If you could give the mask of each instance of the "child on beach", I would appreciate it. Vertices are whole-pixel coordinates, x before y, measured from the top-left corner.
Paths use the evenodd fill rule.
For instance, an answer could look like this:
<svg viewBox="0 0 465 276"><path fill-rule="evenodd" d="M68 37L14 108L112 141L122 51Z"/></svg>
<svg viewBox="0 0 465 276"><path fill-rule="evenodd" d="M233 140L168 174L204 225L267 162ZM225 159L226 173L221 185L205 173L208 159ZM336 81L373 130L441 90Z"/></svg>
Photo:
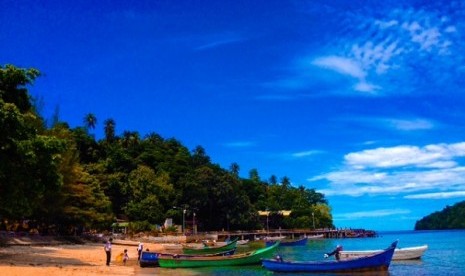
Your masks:
<svg viewBox="0 0 465 276"><path fill-rule="evenodd" d="M126 263L129 258L127 251L127 249L124 249L123 262L124 265L126 265Z"/></svg>

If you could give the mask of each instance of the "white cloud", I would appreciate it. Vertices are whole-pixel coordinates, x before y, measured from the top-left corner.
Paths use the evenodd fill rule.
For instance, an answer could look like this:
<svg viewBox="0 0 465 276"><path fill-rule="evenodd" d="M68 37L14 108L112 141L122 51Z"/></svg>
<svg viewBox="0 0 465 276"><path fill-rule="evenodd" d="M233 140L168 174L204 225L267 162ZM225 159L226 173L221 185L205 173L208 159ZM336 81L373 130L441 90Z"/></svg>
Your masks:
<svg viewBox="0 0 465 276"><path fill-rule="evenodd" d="M222 144L226 147L237 148L239 148L250 147L255 145L255 143L251 141L238 141L234 142L230 142Z"/></svg>
<svg viewBox="0 0 465 276"><path fill-rule="evenodd" d="M320 153L320 151L315 150L311 150L309 151L305 151L293 153L292 154L293 157L302 158L300 157L305 157L313 155Z"/></svg>
<svg viewBox="0 0 465 276"><path fill-rule="evenodd" d="M368 83L363 80L364 81L361 81L354 86L354 90L361 92L372 92L381 89L379 86Z"/></svg>
<svg viewBox="0 0 465 276"><path fill-rule="evenodd" d="M377 20L373 23L377 25L382 29L386 29L395 26L396 26L400 23L396 20L394 20L386 21Z"/></svg>
<svg viewBox="0 0 465 276"><path fill-rule="evenodd" d="M314 60L313 64L320 67L332 70L341 74L350 76L351 77L361 79L365 78L366 74L363 70L358 62L352 59L347 58L338 56L328 56L326 57L321 57Z"/></svg>
<svg viewBox="0 0 465 276"><path fill-rule="evenodd" d="M420 118L402 119L394 118L372 117L361 117L359 118L355 117L351 117L350 120L352 122L358 122L369 126L374 127L388 128L397 130L408 131L427 130L435 128L438 124L432 120ZM348 120L344 118L340 120Z"/></svg>
<svg viewBox="0 0 465 276"><path fill-rule="evenodd" d="M362 219L363 218L383 217L410 213L410 211L405 209L379 209L381 210L376 210L360 212L347 213L337 214L334 215L334 218L340 220Z"/></svg>
<svg viewBox="0 0 465 276"><path fill-rule="evenodd" d="M410 195L404 196L404 198L409 199L442 199L460 197L465 197L465 191L453 191L451 192L443 192L429 193Z"/></svg>
<svg viewBox="0 0 465 276"><path fill-rule="evenodd" d="M412 130L432 129L434 126L432 122L427 120L421 119L407 120L393 119L389 119L388 122L389 123L396 128L396 129L409 131Z"/></svg>
<svg viewBox="0 0 465 276"><path fill-rule="evenodd" d="M311 181L327 181L330 186L319 191L327 195L340 195L359 196L367 194L371 195L415 193L434 190L439 190L443 192L465 190L465 166L461 166L458 158L465 157L465 142L452 144L432 144L424 147L410 146L399 146L388 148L379 148L350 153L346 155L344 165L341 169L307 179Z"/></svg>
<svg viewBox="0 0 465 276"><path fill-rule="evenodd" d="M345 156L345 160L346 164L352 167L359 168L373 167L376 168L383 168L407 166L426 167L434 167L431 165L438 162L442 165L444 161L451 161L452 158L461 156L465 156L465 142L461 143L451 144L443 144L429 145L422 148L415 146L399 146L388 148L379 148L361 151L361 152L350 153Z"/></svg>
<svg viewBox="0 0 465 276"><path fill-rule="evenodd" d="M359 36L355 38L351 36L343 37L332 43L331 47L337 53L315 58L313 64L322 68L328 69L358 80L352 89L359 92L377 92L387 86L392 86L392 79L401 79L400 75L394 75L395 71L411 73L416 73L417 68L424 68L429 71L429 64L424 64L424 60L438 60L445 55L451 55L457 28L448 17L431 11L408 9L396 9L389 12L382 18L375 18L368 16L359 18L358 27L364 32L358 32ZM415 64L414 68L410 64ZM411 80L407 82L411 85Z"/></svg>

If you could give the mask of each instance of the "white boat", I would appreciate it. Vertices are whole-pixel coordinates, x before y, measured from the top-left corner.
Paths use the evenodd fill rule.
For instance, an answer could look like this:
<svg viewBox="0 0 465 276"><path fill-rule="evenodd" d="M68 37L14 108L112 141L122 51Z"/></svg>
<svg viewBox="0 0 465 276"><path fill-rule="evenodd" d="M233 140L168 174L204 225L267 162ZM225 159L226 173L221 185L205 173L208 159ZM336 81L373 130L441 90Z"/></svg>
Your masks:
<svg viewBox="0 0 465 276"><path fill-rule="evenodd" d="M392 260L409 260L420 259L425 251L426 251L428 247L426 244L421 246L414 247L396 248ZM344 251L344 250L340 252L340 260L358 258L372 255L383 251L381 250L373 250L353 251Z"/></svg>
<svg viewBox="0 0 465 276"><path fill-rule="evenodd" d="M247 239L241 239L243 240L238 240L237 243L239 245L245 245L250 241Z"/></svg>
<svg viewBox="0 0 465 276"><path fill-rule="evenodd" d="M281 240L285 238L285 236L268 236L264 238L264 240L269 241L274 241Z"/></svg>
<svg viewBox="0 0 465 276"><path fill-rule="evenodd" d="M310 240L315 239L322 239L324 238L324 234L318 234L316 235L311 235L306 237Z"/></svg>

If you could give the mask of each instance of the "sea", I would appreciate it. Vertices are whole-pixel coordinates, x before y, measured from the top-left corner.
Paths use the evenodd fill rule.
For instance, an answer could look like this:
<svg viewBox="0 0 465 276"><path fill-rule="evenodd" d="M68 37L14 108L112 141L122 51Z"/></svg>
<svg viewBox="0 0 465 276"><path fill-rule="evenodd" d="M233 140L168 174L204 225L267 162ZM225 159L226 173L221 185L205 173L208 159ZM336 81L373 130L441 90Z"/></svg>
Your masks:
<svg viewBox="0 0 465 276"><path fill-rule="evenodd" d="M266 270L259 265L251 266L198 268L194 269L137 268L136 275L168 275L172 276L183 275L195 276L200 275L237 276L286 275L359 275L368 276L379 275L400 276L407 275L411 276L426 275L465 275L465 230L441 230L439 231L400 231L378 232L378 237L368 238L345 238L331 239L309 240L306 246L286 247L280 247L276 253L286 260L297 260L301 261L324 260L323 254L330 252L338 245L342 245L345 250L366 250L387 248L393 241L398 240L398 248L427 245L428 249L420 260L402 261L392 261L387 272L340 274L302 273L274 273ZM247 251L247 248L240 248L241 251Z"/></svg>

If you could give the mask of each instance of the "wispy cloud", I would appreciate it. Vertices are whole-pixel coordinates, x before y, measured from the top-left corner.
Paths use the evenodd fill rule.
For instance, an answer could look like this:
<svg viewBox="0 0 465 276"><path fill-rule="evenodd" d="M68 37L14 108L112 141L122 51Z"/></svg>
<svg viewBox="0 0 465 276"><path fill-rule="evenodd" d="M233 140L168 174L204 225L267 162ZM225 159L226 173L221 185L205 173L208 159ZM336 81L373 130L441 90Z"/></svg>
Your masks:
<svg viewBox="0 0 465 276"><path fill-rule="evenodd" d="M439 190L446 192L465 190L465 166L460 165L460 158L465 157L465 142L452 144L433 144L422 147L405 145L393 147L371 149L347 154L344 158L344 163L341 169L314 177L310 178L309 181L328 181L329 187L320 191L328 195L340 195L359 196L367 194L371 195L416 193L424 191Z"/></svg>
<svg viewBox="0 0 465 276"><path fill-rule="evenodd" d="M358 122L358 123L372 127L390 129L405 131L412 131L427 130L432 129L438 126L438 124L432 120L424 118L398 118L376 117L353 117L349 118L340 118L339 120L343 121Z"/></svg>
<svg viewBox="0 0 465 276"><path fill-rule="evenodd" d="M371 92L381 88L377 86L369 83L365 80L367 73L362 67L361 64L354 59L347 58L338 56L328 56L326 57L321 57L314 60L312 64L319 67L331 70L336 72L353 78L359 81L354 85L354 89L361 92Z"/></svg>
<svg viewBox="0 0 465 276"><path fill-rule="evenodd" d="M320 68L335 72L353 79L355 83L352 88L355 92L369 92L376 95L392 93L397 90L387 90L386 87L393 87L392 80L397 80L398 85L424 85L424 81L416 82L425 77L424 71L429 73L431 60L435 61L436 66L443 66L452 70L444 70L438 74L444 77L454 71L460 61L454 61L451 54L461 50L461 43L453 20L439 11L406 9L395 9L386 14L382 19L370 14L358 17L351 17L351 21L355 23L351 28L358 29L352 33L349 28L346 36L342 35L334 41L329 41L333 53L314 57L313 65ZM414 74L415 78L406 80L402 77L405 73ZM416 70L421 70L424 74L416 74ZM428 80L428 84L435 83L435 80ZM355 32L358 36L354 37ZM395 74L401 72L401 75Z"/></svg>
<svg viewBox="0 0 465 276"><path fill-rule="evenodd" d="M465 191L453 191L451 192L443 192L429 193L410 195L404 196L404 198L409 199L442 199L460 197L465 197Z"/></svg>
<svg viewBox="0 0 465 276"><path fill-rule="evenodd" d="M386 122L391 125L395 128L401 130L410 131L415 130L419 130L432 129L434 126L433 122L429 121L431 120L421 119L406 120L402 119L386 119Z"/></svg>
<svg viewBox="0 0 465 276"><path fill-rule="evenodd" d="M365 78L366 74L359 64L355 60L347 58L336 56L328 56L326 57L321 57L314 60L313 63L314 65L336 71L336 72L356 78L362 79Z"/></svg>
<svg viewBox="0 0 465 276"><path fill-rule="evenodd" d="M298 158L306 157L314 155L321 153L321 151L315 150L308 150L310 151L305 151L292 153L292 156Z"/></svg>
<svg viewBox="0 0 465 276"><path fill-rule="evenodd" d="M236 142L231 142L223 143L222 145L226 147L233 148L242 148L251 147L255 145L255 142L249 141L234 141Z"/></svg>
<svg viewBox="0 0 465 276"><path fill-rule="evenodd" d="M367 218L379 217L383 217L410 213L410 211L405 209L379 209L381 210L376 210L360 212L344 213L340 214L336 214L335 213L334 218L338 220L347 220Z"/></svg>
<svg viewBox="0 0 465 276"><path fill-rule="evenodd" d="M452 144L438 144L428 145L422 148L415 146L399 146L387 148L381 148L366 150L360 152L350 153L345 156L345 163L351 167L356 168L381 168L406 166L425 167L434 167L431 165L438 163L447 161L448 162L452 161L453 158L458 157L465 156L465 142Z"/></svg>
<svg viewBox="0 0 465 276"><path fill-rule="evenodd" d="M244 39L235 35L231 37L218 40L212 41L202 45L195 48L196 51L200 51L214 48L229 44L240 42Z"/></svg>

